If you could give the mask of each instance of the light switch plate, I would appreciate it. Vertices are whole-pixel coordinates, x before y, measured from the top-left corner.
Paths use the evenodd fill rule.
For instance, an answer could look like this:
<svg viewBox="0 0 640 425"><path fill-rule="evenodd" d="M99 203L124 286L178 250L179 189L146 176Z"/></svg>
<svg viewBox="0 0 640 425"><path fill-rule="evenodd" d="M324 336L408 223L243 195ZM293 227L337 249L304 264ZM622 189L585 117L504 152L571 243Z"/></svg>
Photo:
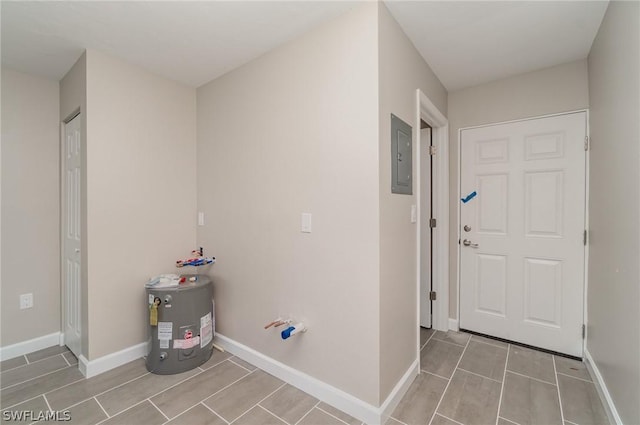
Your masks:
<svg viewBox="0 0 640 425"><path fill-rule="evenodd" d="M311 233L312 229L312 214L310 213L302 213L301 220L301 232L306 233Z"/></svg>
<svg viewBox="0 0 640 425"><path fill-rule="evenodd" d="M204 212L198 212L198 226L204 226Z"/></svg>
<svg viewBox="0 0 640 425"><path fill-rule="evenodd" d="M31 293L27 293L29 294L24 294L20 295L20 309L25 309L32 308L33 306L33 294Z"/></svg>
<svg viewBox="0 0 640 425"><path fill-rule="evenodd" d="M411 223L416 223L417 221L417 209L416 205L411 205Z"/></svg>

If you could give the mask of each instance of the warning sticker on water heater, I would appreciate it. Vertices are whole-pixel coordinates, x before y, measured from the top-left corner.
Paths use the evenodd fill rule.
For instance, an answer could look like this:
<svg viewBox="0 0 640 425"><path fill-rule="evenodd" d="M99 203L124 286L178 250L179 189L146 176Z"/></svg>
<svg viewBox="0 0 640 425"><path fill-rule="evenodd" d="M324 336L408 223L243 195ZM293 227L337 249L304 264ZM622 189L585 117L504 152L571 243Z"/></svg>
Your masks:
<svg viewBox="0 0 640 425"><path fill-rule="evenodd" d="M171 340L172 338L172 322L158 322L158 339L161 340Z"/></svg>
<svg viewBox="0 0 640 425"><path fill-rule="evenodd" d="M177 339L173 340L173 348L176 349L189 349L195 347L193 346L197 346L200 341L200 337L197 336L192 338L186 339Z"/></svg>
<svg viewBox="0 0 640 425"><path fill-rule="evenodd" d="M200 318L200 337L201 335L200 344L201 348L205 347L206 345L210 343L213 337L213 330L212 317L210 312Z"/></svg>

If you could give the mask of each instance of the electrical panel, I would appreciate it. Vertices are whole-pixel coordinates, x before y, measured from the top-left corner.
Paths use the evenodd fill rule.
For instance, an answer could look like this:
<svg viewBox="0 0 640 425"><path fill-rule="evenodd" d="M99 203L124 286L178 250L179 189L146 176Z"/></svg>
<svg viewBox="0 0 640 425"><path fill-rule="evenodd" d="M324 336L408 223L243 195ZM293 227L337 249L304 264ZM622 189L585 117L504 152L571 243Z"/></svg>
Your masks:
<svg viewBox="0 0 640 425"><path fill-rule="evenodd" d="M393 114L391 114L391 133L392 189L392 193L412 195L412 127Z"/></svg>

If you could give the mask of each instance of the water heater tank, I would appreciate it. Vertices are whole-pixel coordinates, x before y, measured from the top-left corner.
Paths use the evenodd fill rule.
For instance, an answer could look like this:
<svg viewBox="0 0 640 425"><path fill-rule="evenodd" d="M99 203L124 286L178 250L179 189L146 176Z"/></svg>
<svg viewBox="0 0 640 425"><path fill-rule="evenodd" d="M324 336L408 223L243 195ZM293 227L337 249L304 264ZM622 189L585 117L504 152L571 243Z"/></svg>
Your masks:
<svg viewBox="0 0 640 425"><path fill-rule="evenodd" d="M184 275L186 281L176 286L160 288L146 285L146 293L148 300L148 325L150 334L149 351L146 361L146 366L149 372L160 374L177 374L200 366L210 358L212 353L215 324L212 282L207 276Z"/></svg>

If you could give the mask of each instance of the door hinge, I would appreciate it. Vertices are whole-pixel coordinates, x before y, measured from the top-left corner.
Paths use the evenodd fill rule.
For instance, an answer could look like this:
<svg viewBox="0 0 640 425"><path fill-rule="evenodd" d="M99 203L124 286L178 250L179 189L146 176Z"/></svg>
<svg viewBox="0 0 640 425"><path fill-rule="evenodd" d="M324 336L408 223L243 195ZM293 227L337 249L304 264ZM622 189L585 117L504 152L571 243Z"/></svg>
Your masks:
<svg viewBox="0 0 640 425"><path fill-rule="evenodd" d="M431 228L435 228L436 226L436 219L434 218L430 218L429 221L429 227Z"/></svg>
<svg viewBox="0 0 640 425"><path fill-rule="evenodd" d="M587 231L585 228L583 235L583 245L587 246L587 240L588 234L587 236Z"/></svg>
<svg viewBox="0 0 640 425"><path fill-rule="evenodd" d="M584 323L582 326L582 339L585 339L586 335L586 326Z"/></svg>
<svg viewBox="0 0 640 425"><path fill-rule="evenodd" d="M584 150L587 151L589 150L590 140L589 136L585 136L584 145Z"/></svg>
<svg viewBox="0 0 640 425"><path fill-rule="evenodd" d="M429 155L431 156L435 156L436 154L436 146L430 145L429 148Z"/></svg>
<svg viewBox="0 0 640 425"><path fill-rule="evenodd" d="M431 301L435 301L436 299L436 292L434 291L430 291L429 294L429 300Z"/></svg>

